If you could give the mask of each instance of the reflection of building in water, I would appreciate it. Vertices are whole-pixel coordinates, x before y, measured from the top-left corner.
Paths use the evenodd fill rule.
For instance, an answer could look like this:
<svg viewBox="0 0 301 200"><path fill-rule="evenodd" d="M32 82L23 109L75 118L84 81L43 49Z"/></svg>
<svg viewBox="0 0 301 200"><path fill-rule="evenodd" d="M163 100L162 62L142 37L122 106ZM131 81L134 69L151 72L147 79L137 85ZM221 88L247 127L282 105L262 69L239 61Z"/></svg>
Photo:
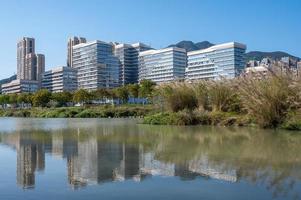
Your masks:
<svg viewBox="0 0 301 200"><path fill-rule="evenodd" d="M61 133L57 133L52 135L52 154L57 157L62 158L68 158L74 155L77 155L78 142L77 139L72 138L71 139L69 134L63 134L63 132Z"/></svg>
<svg viewBox="0 0 301 200"><path fill-rule="evenodd" d="M54 156L58 156L58 157L63 155L63 135L59 134L53 134L52 137L52 153Z"/></svg>
<svg viewBox="0 0 301 200"><path fill-rule="evenodd" d="M52 155L67 159L68 178L69 184L76 188L85 186L91 184L96 184L113 181L123 181L129 179L140 181L146 176L150 175L169 176L177 176L184 180L192 180L199 176L214 178L233 182L237 181L236 169L227 169L225 165L221 164L214 164L205 156L192 160L175 163L163 161L158 159L158 155L163 154L161 147L148 152L144 152L143 146L136 143L129 144L114 140L106 140L107 137L111 139L109 134L98 138L94 135L84 136L59 131L47 136L45 140L40 139L44 137L33 137L33 134L24 133L10 134L2 138L1 142L9 145L15 148L17 152L17 183L24 188L29 188L34 187L35 181L35 172L45 170L45 153L50 151Z"/></svg>
<svg viewBox="0 0 301 200"><path fill-rule="evenodd" d="M200 175L199 174L195 172L191 171L190 171L189 167L189 163L187 162L179 164L177 164L175 166L175 176L177 176L181 177L182 180L192 180L196 178L196 177Z"/></svg>
<svg viewBox="0 0 301 200"><path fill-rule="evenodd" d="M19 149L17 149L17 184L23 187L26 188L34 187L35 181L36 158L36 149L34 145L21 145Z"/></svg>
<svg viewBox="0 0 301 200"><path fill-rule="evenodd" d="M225 170L225 166L221 164L217 165L214 165L210 164L207 157L201 157L201 158L197 160L193 160L189 162L189 170L193 172L208 176L211 178L216 179L232 182L236 182L237 180L237 176L236 171L235 169Z"/></svg>
<svg viewBox="0 0 301 200"><path fill-rule="evenodd" d="M139 146L137 145L133 145L123 144L122 147L122 158L118 167L115 173L115 179L121 181L127 179L133 178L138 181L140 180L140 168L139 164L140 157Z"/></svg>
<svg viewBox="0 0 301 200"><path fill-rule="evenodd" d="M29 139L22 139L21 137L17 150L17 183L24 188L30 188L34 187L35 181L35 172L36 170L40 171L44 170L45 166L45 153L44 148L41 144L37 144L33 141Z"/></svg>
<svg viewBox="0 0 301 200"><path fill-rule="evenodd" d="M127 179L133 178L136 180L140 180L139 169L139 150L138 146L116 143L105 143L98 141L94 138L90 138L84 141L80 141L78 145L78 152L77 156L72 156L68 162L68 167L69 183L75 187L75 188L89 184L96 184L104 182L116 181L121 181Z"/></svg>
<svg viewBox="0 0 301 200"><path fill-rule="evenodd" d="M68 170L71 170L67 173L70 175L69 180L70 184L78 185L95 184L100 182L111 181L113 180L113 172L119 165L121 158L122 154L121 149L121 145L115 144L103 143L99 142L94 138L90 138L84 141L80 141L78 144L78 152L77 156L71 157L69 163Z"/></svg>
<svg viewBox="0 0 301 200"><path fill-rule="evenodd" d="M143 155L143 159L141 163L141 172L145 174L157 175L166 176L174 176L175 174L175 164L169 163L164 163L155 159L153 153L146 153Z"/></svg>

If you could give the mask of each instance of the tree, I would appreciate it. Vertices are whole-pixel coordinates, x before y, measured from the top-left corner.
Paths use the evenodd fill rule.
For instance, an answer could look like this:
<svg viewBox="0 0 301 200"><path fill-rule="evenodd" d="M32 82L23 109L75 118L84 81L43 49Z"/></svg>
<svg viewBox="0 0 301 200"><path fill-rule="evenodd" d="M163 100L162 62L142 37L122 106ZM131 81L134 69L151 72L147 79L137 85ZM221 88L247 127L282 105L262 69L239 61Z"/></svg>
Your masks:
<svg viewBox="0 0 301 200"><path fill-rule="evenodd" d="M137 98L139 97L139 88L140 88L138 84L130 84L127 86L128 88L129 93L132 97Z"/></svg>
<svg viewBox="0 0 301 200"><path fill-rule="evenodd" d="M72 94L70 92L64 91L66 92L53 93L52 96L52 100L56 102L57 102L57 106L66 106L68 102L71 102L72 100Z"/></svg>
<svg viewBox="0 0 301 200"><path fill-rule="evenodd" d="M25 104L31 103L31 95L28 93L22 93L18 95L17 98L17 103L23 107L24 103Z"/></svg>
<svg viewBox="0 0 301 200"><path fill-rule="evenodd" d="M104 88L101 88L96 90L92 92L91 91L91 95L92 95L94 99L98 99L99 100L101 99L110 97L110 94L108 90Z"/></svg>
<svg viewBox="0 0 301 200"><path fill-rule="evenodd" d="M9 97L9 103L13 105L14 107L17 103L17 94L10 94Z"/></svg>
<svg viewBox="0 0 301 200"><path fill-rule="evenodd" d="M153 81L147 80L142 80L140 83L139 95L142 97L146 98L151 97L154 89L155 84L156 85Z"/></svg>
<svg viewBox="0 0 301 200"><path fill-rule="evenodd" d="M32 101L34 106L37 106L46 107L51 98L51 94L47 89L43 89L38 91L32 96Z"/></svg>
<svg viewBox="0 0 301 200"><path fill-rule="evenodd" d="M2 95L0 95L0 103L2 106L3 108L4 106L4 105L9 103L9 96L4 94Z"/></svg>
<svg viewBox="0 0 301 200"><path fill-rule="evenodd" d="M84 104L91 100L91 94L87 91L83 89L80 89L76 91L73 96L73 101L77 103L81 103Z"/></svg>
<svg viewBox="0 0 301 200"><path fill-rule="evenodd" d="M128 87L123 86L122 87L116 88L114 91L117 97L117 98L121 99L123 103L126 103L128 100L129 96L129 92L127 88Z"/></svg>

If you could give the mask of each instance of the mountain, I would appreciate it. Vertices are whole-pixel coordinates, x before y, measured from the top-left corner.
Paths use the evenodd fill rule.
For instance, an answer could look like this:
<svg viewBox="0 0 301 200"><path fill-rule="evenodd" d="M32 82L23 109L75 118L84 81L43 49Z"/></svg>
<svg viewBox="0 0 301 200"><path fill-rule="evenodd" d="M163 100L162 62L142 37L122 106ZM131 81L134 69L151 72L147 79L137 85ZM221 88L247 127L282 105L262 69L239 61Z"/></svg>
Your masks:
<svg viewBox="0 0 301 200"><path fill-rule="evenodd" d="M16 75L14 75L10 77L5 79L0 80L0 86L3 84L11 82L12 80L16 80L17 76L16 78Z"/></svg>
<svg viewBox="0 0 301 200"><path fill-rule="evenodd" d="M214 45L215 44L209 43L211 42L206 41L195 43L191 41L183 41L179 42L175 44L170 45L167 47L177 47L186 49L186 51L191 51L203 49L208 48Z"/></svg>
<svg viewBox="0 0 301 200"><path fill-rule="evenodd" d="M247 61L252 60L257 60L261 61L263 58L268 57L269 57L275 60L279 60L283 57L290 57L296 60L301 60L299 57L293 56L285 52L278 51L272 52L250 51L252 52L250 52L246 53L246 59ZM175 44L170 45L167 47L177 47L186 49L186 51L190 51L199 50L203 49L208 48L214 45L214 44L207 41L206 41L195 43L191 41L187 41L183 40L185 41L181 41Z"/></svg>
<svg viewBox="0 0 301 200"><path fill-rule="evenodd" d="M295 56L293 56L285 52L278 51L272 52L264 52L256 51L252 51L247 53L246 52L246 57L247 61L250 60L256 60L261 61L263 58L268 57L273 59L274 60L279 60L283 57L290 57L294 59L295 60L300 60L300 58Z"/></svg>

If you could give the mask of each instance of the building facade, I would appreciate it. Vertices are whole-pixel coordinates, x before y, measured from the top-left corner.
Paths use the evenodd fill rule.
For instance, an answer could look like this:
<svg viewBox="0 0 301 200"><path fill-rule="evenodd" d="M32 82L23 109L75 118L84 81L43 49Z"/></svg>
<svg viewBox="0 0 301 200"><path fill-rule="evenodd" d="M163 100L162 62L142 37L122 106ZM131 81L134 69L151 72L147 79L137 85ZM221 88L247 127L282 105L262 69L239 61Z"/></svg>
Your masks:
<svg viewBox="0 0 301 200"><path fill-rule="evenodd" d="M83 43L86 43L86 38L80 37L72 37L68 39L67 50L67 67L71 67L73 66L72 63L73 46Z"/></svg>
<svg viewBox="0 0 301 200"><path fill-rule="evenodd" d="M35 40L34 38L30 38L24 37L18 42L17 47L17 79L28 80L34 80L41 81L41 75L45 70L45 56L42 54L36 54L35 51Z"/></svg>
<svg viewBox="0 0 301 200"><path fill-rule="evenodd" d="M229 43L219 44L206 49L188 52L187 54L188 60L185 77L187 81L206 80L212 79L216 80L222 78L233 78L240 75L244 70L246 64L245 57L246 45L235 42L231 42Z"/></svg>
<svg viewBox="0 0 301 200"><path fill-rule="evenodd" d="M17 93L15 94L24 93L31 93L35 92L39 89L39 85L38 81L34 80L30 80L19 79L15 80L14 80L9 83L5 84L2 85L1 88L3 94L10 94Z"/></svg>
<svg viewBox="0 0 301 200"><path fill-rule="evenodd" d="M78 89L95 90L99 88L113 88L119 86L119 59L113 55L113 44L100 41L93 41L88 43L84 43L73 46L73 68L77 70Z"/></svg>
<svg viewBox="0 0 301 200"><path fill-rule="evenodd" d="M49 90L49 91L54 93L59 92L70 91L68 92L75 91L77 88L77 74L76 70L70 67L66 67L64 66L62 67L58 67L54 69L47 71L46 72L42 74L42 88Z"/></svg>
<svg viewBox="0 0 301 200"><path fill-rule="evenodd" d="M118 57L120 63L119 78L119 84L123 86L129 84L138 83L138 59L139 53L143 51L149 50L152 48L142 43L136 43L134 44L118 44L114 45L114 55Z"/></svg>
<svg viewBox="0 0 301 200"><path fill-rule="evenodd" d="M185 77L185 70L187 63L187 57L186 50L181 48L173 47L157 50L150 50L139 53L139 72L138 74L139 78L139 82L144 79L150 80L158 83L169 82L179 80L183 80Z"/></svg>

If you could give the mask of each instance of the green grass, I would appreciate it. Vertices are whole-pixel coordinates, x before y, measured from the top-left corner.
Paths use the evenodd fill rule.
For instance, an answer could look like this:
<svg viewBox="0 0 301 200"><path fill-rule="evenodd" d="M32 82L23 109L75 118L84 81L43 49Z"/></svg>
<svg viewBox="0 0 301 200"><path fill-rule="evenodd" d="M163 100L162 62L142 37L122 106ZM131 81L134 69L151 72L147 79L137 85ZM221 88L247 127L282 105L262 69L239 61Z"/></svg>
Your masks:
<svg viewBox="0 0 301 200"><path fill-rule="evenodd" d="M120 106L104 106L82 107L73 107L51 108L42 108L20 109L14 109L0 110L0 116L5 117L25 117L46 118L104 118L117 117L115 118L124 117L142 117L146 115L154 112L153 106L148 105L144 106L140 105L124 105Z"/></svg>

